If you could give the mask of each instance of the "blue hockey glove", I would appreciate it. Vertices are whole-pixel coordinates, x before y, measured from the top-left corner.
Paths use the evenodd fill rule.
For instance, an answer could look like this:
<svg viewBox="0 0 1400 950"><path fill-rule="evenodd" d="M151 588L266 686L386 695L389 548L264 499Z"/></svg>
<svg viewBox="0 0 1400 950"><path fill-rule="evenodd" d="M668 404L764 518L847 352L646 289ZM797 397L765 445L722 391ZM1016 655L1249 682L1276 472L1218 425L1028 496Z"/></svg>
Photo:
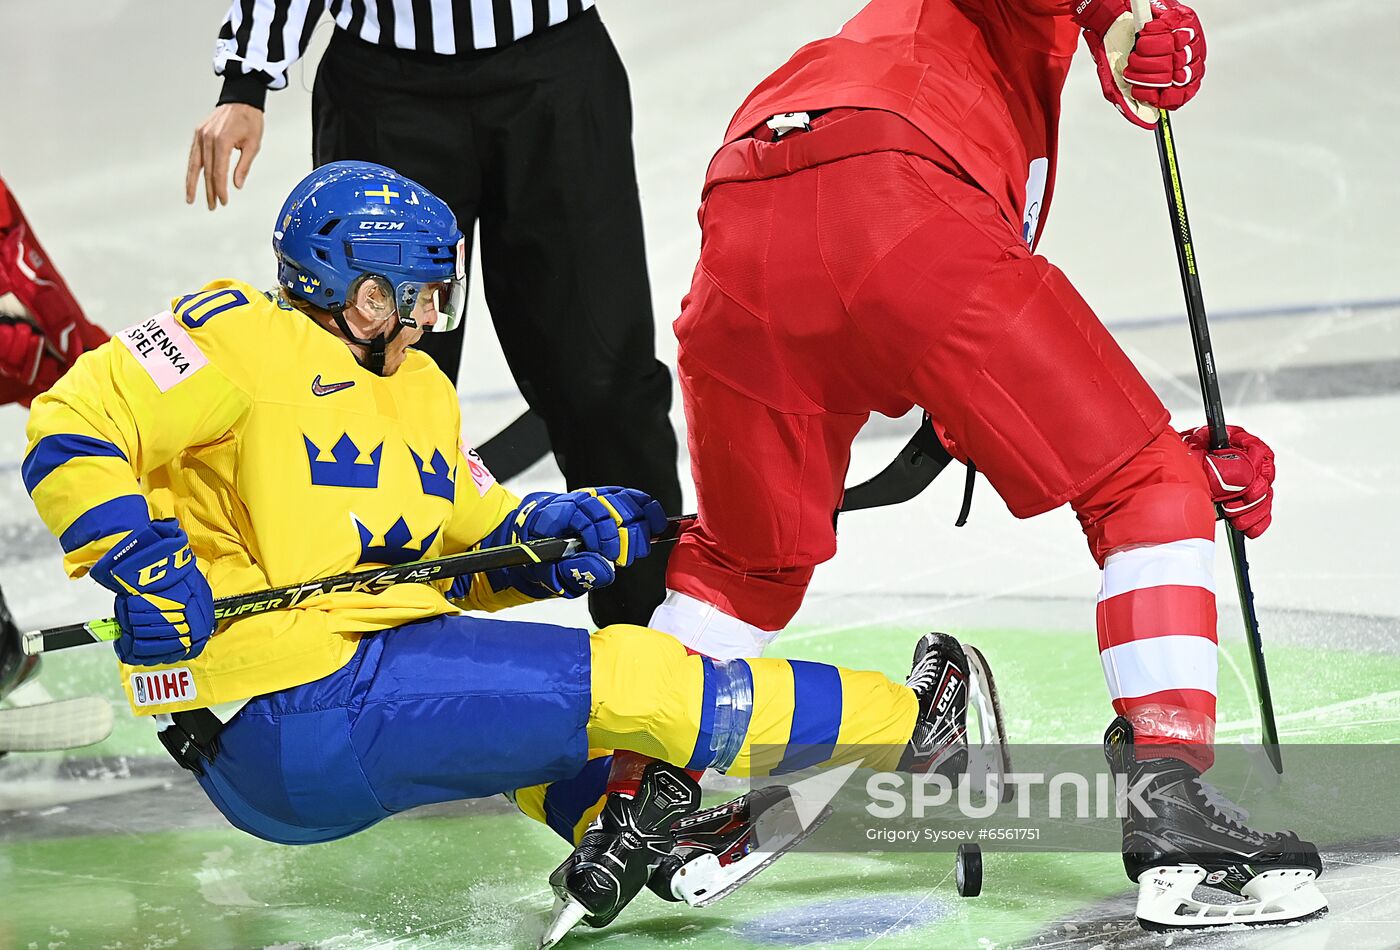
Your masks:
<svg viewBox="0 0 1400 950"><path fill-rule="evenodd" d="M215 627L212 589L198 568L187 536L175 519L165 519L133 533L98 560L90 572L93 579L116 594L115 614L122 631L113 648L123 662L134 665L159 665L191 659L200 654Z"/></svg>
<svg viewBox="0 0 1400 950"><path fill-rule="evenodd" d="M619 528L621 551L615 562L618 566L624 567L648 555L651 549L651 539L664 531L667 526L667 518L661 505L644 492L636 489L617 487L604 487L584 490L595 494L602 503L610 509Z"/></svg>
<svg viewBox="0 0 1400 950"><path fill-rule="evenodd" d="M554 537L579 538L581 551L558 562L508 568L487 572L486 577L493 590L511 588L538 599L557 596L573 598L609 584L615 579L615 566L626 566L649 552L651 535L664 529L666 518L659 504L640 491L613 487L565 493L533 493L483 543L484 547ZM454 585L453 596L460 596L457 586L465 586L467 578Z"/></svg>

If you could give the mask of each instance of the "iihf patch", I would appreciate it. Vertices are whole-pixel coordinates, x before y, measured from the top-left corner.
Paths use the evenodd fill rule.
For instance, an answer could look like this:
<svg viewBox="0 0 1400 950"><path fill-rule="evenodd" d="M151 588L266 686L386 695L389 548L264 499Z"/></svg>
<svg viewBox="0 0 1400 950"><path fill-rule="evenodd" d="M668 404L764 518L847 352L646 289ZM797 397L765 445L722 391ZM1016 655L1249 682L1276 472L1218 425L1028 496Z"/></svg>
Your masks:
<svg viewBox="0 0 1400 950"><path fill-rule="evenodd" d="M180 667L175 669L147 672L138 672L130 674L129 681L131 687L134 705L139 707L187 701L197 698L197 691L190 667Z"/></svg>
<svg viewBox="0 0 1400 950"><path fill-rule="evenodd" d="M162 393L167 391L208 364L208 360L171 312L166 312L124 330L117 337L131 352L141 366L147 371Z"/></svg>
<svg viewBox="0 0 1400 950"><path fill-rule="evenodd" d="M466 459L473 482L480 496L484 497L490 487L496 484L496 480L474 448L467 446L464 442L459 444L461 451Z"/></svg>

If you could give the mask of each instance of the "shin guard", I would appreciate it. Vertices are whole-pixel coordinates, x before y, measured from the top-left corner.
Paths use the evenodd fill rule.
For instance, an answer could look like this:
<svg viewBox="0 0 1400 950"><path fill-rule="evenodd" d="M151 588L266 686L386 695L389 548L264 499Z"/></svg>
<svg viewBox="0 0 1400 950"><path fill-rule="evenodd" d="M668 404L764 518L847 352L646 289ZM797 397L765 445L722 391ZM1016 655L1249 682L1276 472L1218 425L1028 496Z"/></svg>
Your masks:
<svg viewBox="0 0 1400 950"><path fill-rule="evenodd" d="M1203 770L1211 765L1216 701L1217 644L1214 581L1214 513L1204 476L1170 429L1104 481L1073 503L1103 573L1097 612L1098 641L1104 671L1115 710L1130 719L1144 755L1175 755Z"/></svg>

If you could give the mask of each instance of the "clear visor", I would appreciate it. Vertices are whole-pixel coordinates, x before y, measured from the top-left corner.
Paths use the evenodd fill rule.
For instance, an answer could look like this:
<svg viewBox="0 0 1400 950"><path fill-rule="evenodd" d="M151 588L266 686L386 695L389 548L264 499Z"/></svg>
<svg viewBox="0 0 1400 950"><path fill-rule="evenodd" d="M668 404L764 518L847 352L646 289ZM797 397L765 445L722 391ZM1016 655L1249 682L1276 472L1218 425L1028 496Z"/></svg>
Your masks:
<svg viewBox="0 0 1400 950"><path fill-rule="evenodd" d="M450 280L420 283L409 282L399 285L397 304L400 324L412 328L422 327L429 332L450 332L460 326L466 303L466 278L454 278Z"/></svg>
<svg viewBox="0 0 1400 950"><path fill-rule="evenodd" d="M460 240L457 247L455 275L442 281L420 282L406 282L399 285L396 302L401 325L413 328L422 327L429 332L445 333L457 329L461 324L466 305L467 283L465 268L465 240Z"/></svg>

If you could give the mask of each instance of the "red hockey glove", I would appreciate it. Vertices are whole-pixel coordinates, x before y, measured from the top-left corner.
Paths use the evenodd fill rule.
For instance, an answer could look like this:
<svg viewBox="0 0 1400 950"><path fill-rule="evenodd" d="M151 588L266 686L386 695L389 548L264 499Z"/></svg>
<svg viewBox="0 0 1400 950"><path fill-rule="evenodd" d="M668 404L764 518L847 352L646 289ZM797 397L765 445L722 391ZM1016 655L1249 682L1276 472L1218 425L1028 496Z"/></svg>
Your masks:
<svg viewBox="0 0 1400 950"><path fill-rule="evenodd" d="M1156 125L1158 107L1173 110L1188 102L1198 90L1205 71L1206 46L1202 26L1195 11L1176 0L1151 0L1153 17L1135 38L1129 0L1088 0L1074 15L1074 20L1085 32L1086 43L1094 57L1105 98L1133 123L1149 129Z"/></svg>
<svg viewBox="0 0 1400 950"><path fill-rule="evenodd" d="M26 405L63 375L80 354L106 341L106 333L88 321L64 281L32 233L17 203L0 179L0 324L0 400L16 399Z"/></svg>
<svg viewBox="0 0 1400 950"><path fill-rule="evenodd" d="M1271 524L1275 464L1273 451L1260 439L1237 426L1227 426L1229 448L1211 450L1209 428L1204 426L1181 434L1188 449L1203 465L1214 503L1220 506L1225 518L1248 538L1258 538Z"/></svg>
<svg viewBox="0 0 1400 950"><path fill-rule="evenodd" d="M37 377L43 352L43 337L22 316L23 312L12 295L0 295L0 374L25 386L31 386Z"/></svg>

